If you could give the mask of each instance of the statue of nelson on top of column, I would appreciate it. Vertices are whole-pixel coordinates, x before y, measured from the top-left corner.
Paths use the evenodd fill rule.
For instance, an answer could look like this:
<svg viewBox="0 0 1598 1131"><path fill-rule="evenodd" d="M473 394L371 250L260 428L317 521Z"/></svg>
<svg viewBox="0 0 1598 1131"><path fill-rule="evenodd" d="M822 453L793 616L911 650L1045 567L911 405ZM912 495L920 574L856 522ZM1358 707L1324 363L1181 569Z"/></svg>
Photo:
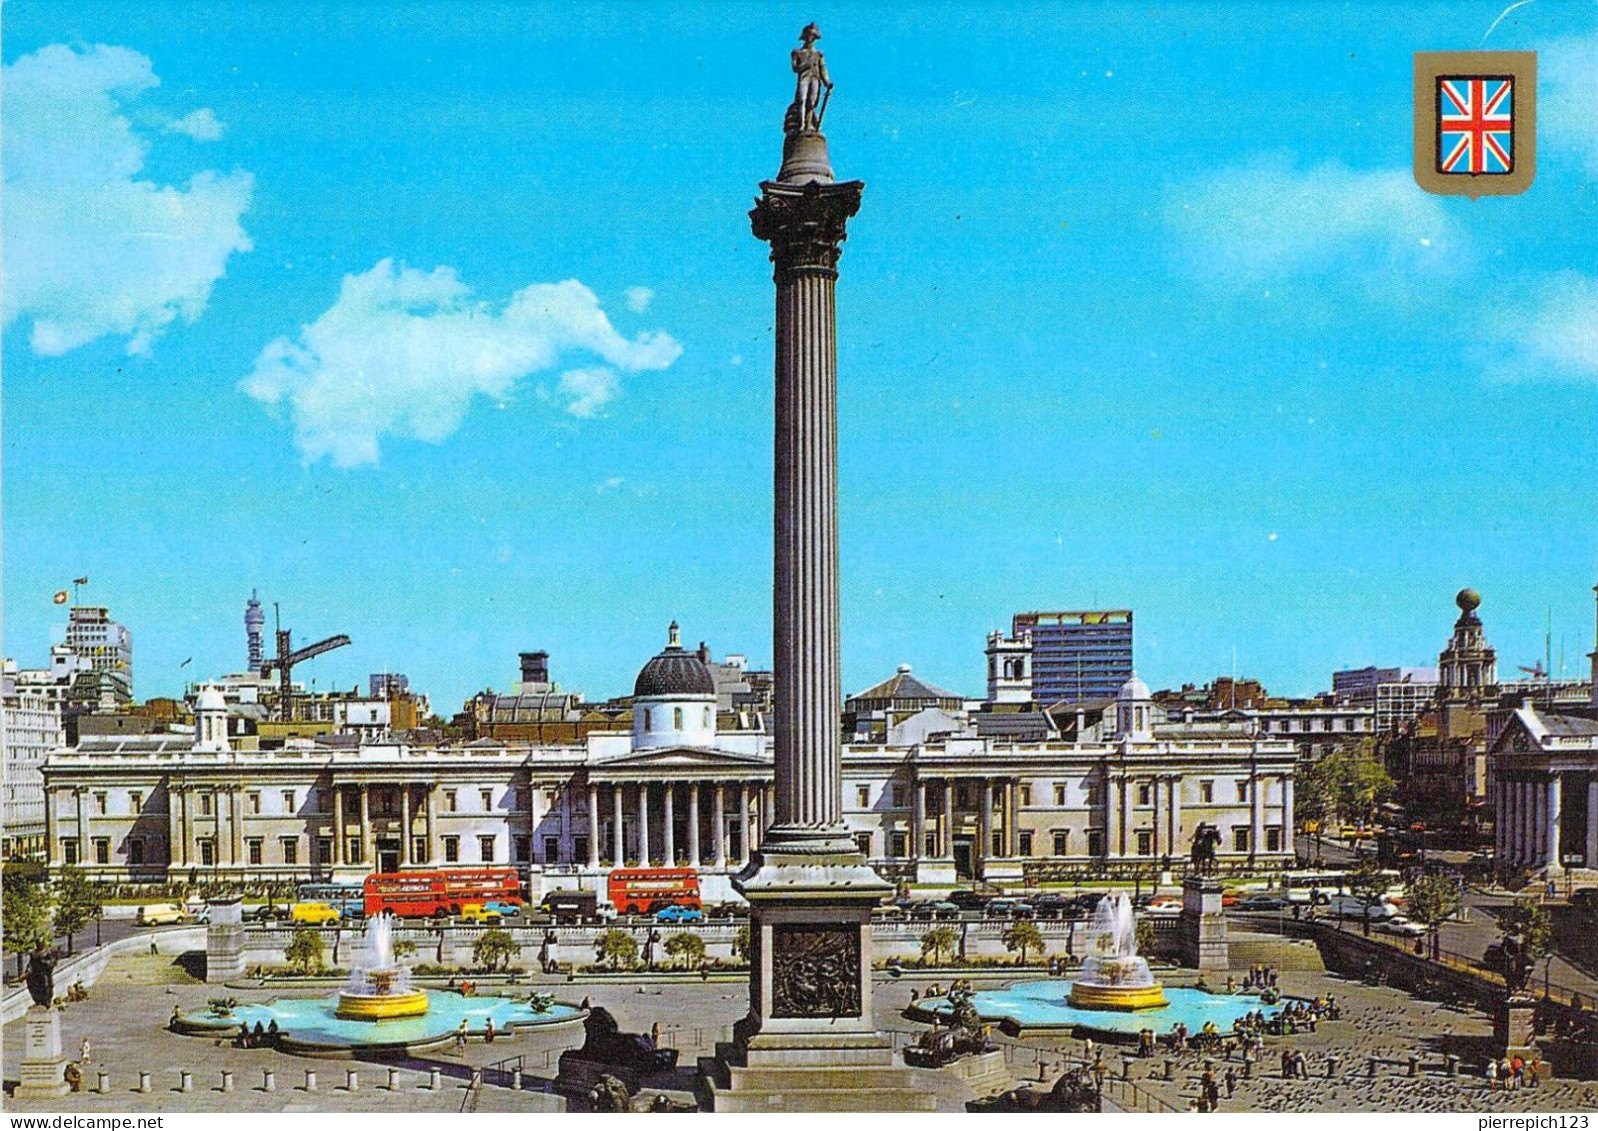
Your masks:
<svg viewBox="0 0 1598 1131"><path fill-rule="evenodd" d="M784 124L785 134L819 133L827 102L833 85L828 75L823 54L812 45L822 36L813 21L800 32L802 47L791 50L791 65L796 77L796 91L794 101L788 109Z"/></svg>

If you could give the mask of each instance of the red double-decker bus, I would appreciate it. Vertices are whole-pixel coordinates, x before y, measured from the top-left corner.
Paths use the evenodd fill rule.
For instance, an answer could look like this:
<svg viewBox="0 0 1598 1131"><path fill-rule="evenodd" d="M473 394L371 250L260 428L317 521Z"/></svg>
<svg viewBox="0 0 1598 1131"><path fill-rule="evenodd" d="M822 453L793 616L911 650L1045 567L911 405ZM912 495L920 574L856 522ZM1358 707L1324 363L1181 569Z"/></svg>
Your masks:
<svg viewBox="0 0 1598 1131"><path fill-rule="evenodd" d="M524 895L517 870L513 868L463 868L457 869L408 871L395 873L375 873L367 876L364 883L364 907L368 917L387 911L401 917L421 917L458 914L464 904L494 902L524 906Z"/></svg>
<svg viewBox="0 0 1598 1131"><path fill-rule="evenodd" d="M697 872L690 868L616 868L609 873L608 892L611 904L620 914L648 914L673 904L699 910L701 902Z"/></svg>

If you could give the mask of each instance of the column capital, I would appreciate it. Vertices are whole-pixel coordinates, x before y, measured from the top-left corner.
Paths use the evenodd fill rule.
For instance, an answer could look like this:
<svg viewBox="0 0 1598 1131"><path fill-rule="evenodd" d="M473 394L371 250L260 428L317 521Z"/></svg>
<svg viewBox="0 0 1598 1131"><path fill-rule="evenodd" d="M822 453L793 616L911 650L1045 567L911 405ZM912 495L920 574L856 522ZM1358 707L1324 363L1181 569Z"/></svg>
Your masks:
<svg viewBox="0 0 1598 1131"><path fill-rule="evenodd" d="M762 194L749 214L754 236L771 244L770 258L778 278L795 273L821 273L835 276L847 223L859 211L864 182L852 181L832 184L809 183L800 187L763 181Z"/></svg>

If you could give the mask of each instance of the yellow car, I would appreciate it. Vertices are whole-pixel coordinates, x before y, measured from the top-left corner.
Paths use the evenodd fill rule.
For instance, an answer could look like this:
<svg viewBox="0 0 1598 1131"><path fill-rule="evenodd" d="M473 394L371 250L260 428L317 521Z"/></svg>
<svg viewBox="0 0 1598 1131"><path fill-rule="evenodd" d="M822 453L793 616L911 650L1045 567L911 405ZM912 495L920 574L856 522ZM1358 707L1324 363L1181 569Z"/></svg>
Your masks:
<svg viewBox="0 0 1598 1131"><path fill-rule="evenodd" d="M339 911L328 903L320 902L295 903L290 910L289 921L294 924L315 925L323 925L337 923L340 918Z"/></svg>
<svg viewBox="0 0 1598 1131"><path fill-rule="evenodd" d="M498 925L501 921L501 915L499 911L486 909L482 903L469 903L463 905L460 912L460 920L464 923L473 923L485 925Z"/></svg>
<svg viewBox="0 0 1598 1131"><path fill-rule="evenodd" d="M185 913L175 903L148 904L139 907L136 913L135 923L142 926L175 925L185 921Z"/></svg>

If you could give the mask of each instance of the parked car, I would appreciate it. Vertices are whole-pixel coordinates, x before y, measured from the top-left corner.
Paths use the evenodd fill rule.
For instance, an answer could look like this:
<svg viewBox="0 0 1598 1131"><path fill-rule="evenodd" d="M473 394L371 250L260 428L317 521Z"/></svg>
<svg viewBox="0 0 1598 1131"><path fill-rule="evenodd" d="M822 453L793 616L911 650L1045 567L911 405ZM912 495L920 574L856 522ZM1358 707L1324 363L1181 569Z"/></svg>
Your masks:
<svg viewBox="0 0 1598 1131"><path fill-rule="evenodd" d="M1034 917L1034 909L1031 904L1021 900L1005 898L991 900L984 909L984 917L991 919L1030 919Z"/></svg>
<svg viewBox="0 0 1598 1131"><path fill-rule="evenodd" d="M1383 933L1408 938L1418 938L1429 933L1427 928L1401 915L1394 915L1379 922L1373 922L1374 929Z"/></svg>
<svg viewBox="0 0 1598 1131"><path fill-rule="evenodd" d="M949 901L935 901L932 905L932 917L936 920L957 920L961 918L961 908Z"/></svg>
<svg viewBox="0 0 1598 1131"><path fill-rule="evenodd" d="M256 921L262 923L270 923L286 919L289 913L289 906L285 904L263 904L253 910L249 916Z"/></svg>
<svg viewBox="0 0 1598 1131"><path fill-rule="evenodd" d="M880 905L872 909L871 915L872 921L885 922L901 922L906 921L908 917L905 909L895 904Z"/></svg>
<svg viewBox="0 0 1598 1131"><path fill-rule="evenodd" d="M1264 912L1279 911L1286 907L1286 902L1277 896L1267 895L1253 895L1241 899L1236 906L1237 910L1249 912Z"/></svg>
<svg viewBox="0 0 1598 1131"><path fill-rule="evenodd" d="M1182 902L1182 897L1171 894L1159 894L1151 897L1145 906L1151 909L1166 906L1173 906L1180 909Z"/></svg>
<svg viewBox="0 0 1598 1131"><path fill-rule="evenodd" d="M1181 914L1182 908L1179 903L1159 903L1148 906L1144 913L1151 916L1160 917L1174 917Z"/></svg>
<svg viewBox="0 0 1598 1131"><path fill-rule="evenodd" d="M961 910L982 911L990 901L991 897L968 889L959 889L948 894L947 901Z"/></svg>
<svg viewBox="0 0 1598 1131"><path fill-rule="evenodd" d="M1337 917L1363 921L1368 917L1373 924L1391 919L1398 913L1392 904L1377 900L1369 901L1355 895L1336 895L1331 897L1327 906L1330 913Z"/></svg>
<svg viewBox="0 0 1598 1131"><path fill-rule="evenodd" d="M292 905L288 919L292 924L318 926L338 923L340 917L339 911L327 902L300 902Z"/></svg>
<svg viewBox="0 0 1598 1131"><path fill-rule="evenodd" d="M497 926L501 921L501 916L498 911L490 910L484 903L475 902L462 905L459 917L462 923L490 926Z"/></svg>
<svg viewBox="0 0 1598 1131"><path fill-rule="evenodd" d="M702 910L678 905L671 905L659 909L655 914L655 921L661 923L703 923L704 917Z"/></svg>
<svg viewBox="0 0 1598 1131"><path fill-rule="evenodd" d="M484 902L483 907L485 911L499 915L505 918L512 918L521 915L523 911L522 903L503 900L493 899Z"/></svg>
<svg viewBox="0 0 1598 1131"><path fill-rule="evenodd" d="M172 903L160 903L140 906L135 915L136 924L142 926L153 926L181 924L185 919L184 911L177 905Z"/></svg>
<svg viewBox="0 0 1598 1131"><path fill-rule="evenodd" d="M1044 894L1036 898L1033 902L1035 917L1040 920L1054 920L1063 918L1068 912L1073 902L1065 896L1049 894Z"/></svg>

